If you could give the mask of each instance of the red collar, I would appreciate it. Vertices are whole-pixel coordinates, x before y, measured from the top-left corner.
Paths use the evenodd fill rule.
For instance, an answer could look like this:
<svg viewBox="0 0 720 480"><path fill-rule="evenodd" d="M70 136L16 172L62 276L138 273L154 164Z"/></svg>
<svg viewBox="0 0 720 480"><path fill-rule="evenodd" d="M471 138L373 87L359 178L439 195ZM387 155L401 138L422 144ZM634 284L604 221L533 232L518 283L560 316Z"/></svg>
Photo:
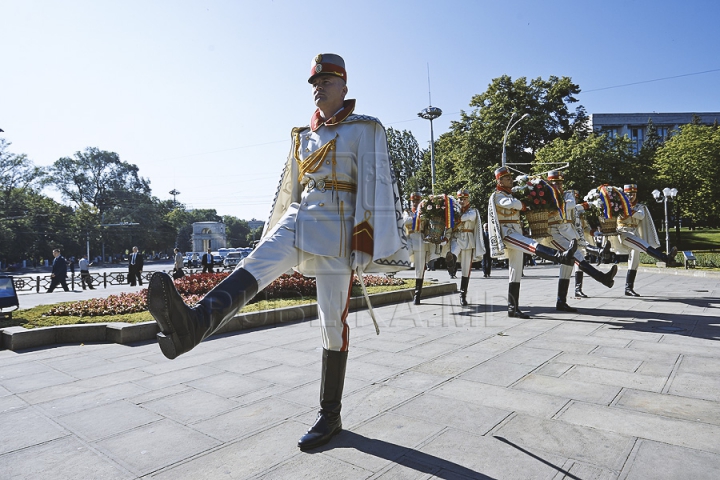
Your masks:
<svg viewBox="0 0 720 480"><path fill-rule="evenodd" d="M332 126L337 125L346 119L354 111L356 100L354 99L344 100L343 108L333 116L326 120L324 120L320 114L319 108L315 111L311 118L310 125L312 132L316 131L321 125Z"/></svg>
<svg viewBox="0 0 720 480"><path fill-rule="evenodd" d="M510 194L512 193L511 188L507 188L500 186L502 185L497 185L497 190L500 191Z"/></svg>

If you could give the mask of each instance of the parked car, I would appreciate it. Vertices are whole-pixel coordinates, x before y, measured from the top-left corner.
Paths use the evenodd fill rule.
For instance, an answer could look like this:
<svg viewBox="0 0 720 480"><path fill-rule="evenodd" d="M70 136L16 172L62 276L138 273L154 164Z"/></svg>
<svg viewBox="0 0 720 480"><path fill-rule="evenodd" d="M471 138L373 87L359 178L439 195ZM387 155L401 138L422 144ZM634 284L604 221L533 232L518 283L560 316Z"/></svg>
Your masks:
<svg viewBox="0 0 720 480"><path fill-rule="evenodd" d="M223 264L224 259L221 255L214 253L213 256L213 261L215 266L222 266Z"/></svg>
<svg viewBox="0 0 720 480"><path fill-rule="evenodd" d="M184 266L190 268L196 268L200 266L201 262L200 255L196 252L190 252L185 255L184 261Z"/></svg>
<svg viewBox="0 0 720 480"><path fill-rule="evenodd" d="M224 268L228 268L230 269L235 268L240 261L248 255L244 252L230 252L224 259L222 264Z"/></svg>

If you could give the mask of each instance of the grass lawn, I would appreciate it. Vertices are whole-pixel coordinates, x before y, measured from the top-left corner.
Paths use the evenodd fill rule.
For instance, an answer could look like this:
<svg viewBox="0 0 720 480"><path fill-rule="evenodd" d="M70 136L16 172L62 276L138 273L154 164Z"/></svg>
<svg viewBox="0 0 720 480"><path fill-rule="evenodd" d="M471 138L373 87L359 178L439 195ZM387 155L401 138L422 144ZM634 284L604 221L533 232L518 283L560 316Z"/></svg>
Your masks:
<svg viewBox="0 0 720 480"><path fill-rule="evenodd" d="M148 311L136 313L120 315L88 316L47 316L47 312L56 305L44 305L24 310L14 311L12 319L0 319L0 328L15 326L22 326L26 328L33 328L63 325L118 322L133 323L140 323L154 320ZM317 302L315 297L304 297L296 299L283 299L263 300L245 306L240 312L244 313L275 309ZM373 286L367 288L369 294L405 289L414 288L415 280L405 280L404 285L392 286ZM360 287L353 287L352 296L361 296L362 292Z"/></svg>
<svg viewBox="0 0 720 480"><path fill-rule="evenodd" d="M690 230L686 228L682 228L680 232L680 246L679 250L704 251L709 251L711 250L720 251L720 229L704 229L698 228L694 230ZM676 231L671 228L669 237L671 246L676 244ZM658 234L662 245L664 245L665 239L665 232L661 230Z"/></svg>

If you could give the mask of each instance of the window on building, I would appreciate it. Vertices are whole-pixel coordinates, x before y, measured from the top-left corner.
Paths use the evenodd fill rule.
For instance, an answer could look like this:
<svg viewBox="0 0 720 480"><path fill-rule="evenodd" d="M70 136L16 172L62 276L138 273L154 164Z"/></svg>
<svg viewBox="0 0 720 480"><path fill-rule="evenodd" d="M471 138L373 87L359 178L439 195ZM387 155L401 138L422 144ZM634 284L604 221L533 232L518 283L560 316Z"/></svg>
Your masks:
<svg viewBox="0 0 720 480"><path fill-rule="evenodd" d="M633 150L636 155L640 150L644 141L644 128L637 128L635 127L630 129L632 145Z"/></svg>

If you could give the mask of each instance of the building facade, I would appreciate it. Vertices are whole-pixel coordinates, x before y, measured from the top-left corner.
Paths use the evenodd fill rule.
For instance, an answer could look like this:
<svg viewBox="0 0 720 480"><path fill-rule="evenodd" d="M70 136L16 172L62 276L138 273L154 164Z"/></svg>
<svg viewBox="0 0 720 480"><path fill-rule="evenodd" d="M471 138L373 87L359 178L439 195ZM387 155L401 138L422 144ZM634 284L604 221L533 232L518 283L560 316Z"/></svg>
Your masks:
<svg viewBox="0 0 720 480"><path fill-rule="evenodd" d="M606 133L612 138L626 136L632 140L635 153L640 150L645 139L648 124L651 120L658 134L662 141L668 138L673 130L677 130L679 126L692 123L694 117L699 118L702 125L713 125L716 121L720 123L720 112L690 113L608 113L590 114L589 122L593 132Z"/></svg>

